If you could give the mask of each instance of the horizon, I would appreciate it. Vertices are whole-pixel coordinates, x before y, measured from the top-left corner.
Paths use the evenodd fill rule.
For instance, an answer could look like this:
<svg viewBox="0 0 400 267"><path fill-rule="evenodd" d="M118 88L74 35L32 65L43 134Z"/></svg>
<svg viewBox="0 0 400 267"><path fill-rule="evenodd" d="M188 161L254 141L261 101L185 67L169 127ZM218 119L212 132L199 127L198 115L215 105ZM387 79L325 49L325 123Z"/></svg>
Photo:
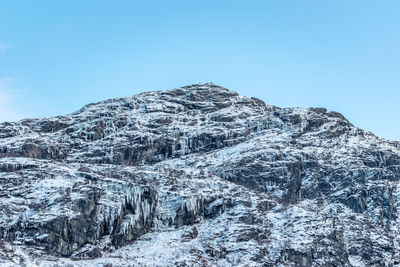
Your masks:
<svg viewBox="0 0 400 267"><path fill-rule="evenodd" d="M321 107L341 113L355 126L389 140L400 141L400 124L396 122L400 113L400 19L400 1L375 2L358 0L350 2L342 0L329 3L314 0L289 2L259 1L221 1L216 3L212 1L171 1L167 3L160 1L139 2L113 1L88 1L83 3L62 1L19 2L5 1L0 13L0 121L17 121L24 118L41 118L70 114L87 104L149 91L173 89L192 84L211 82L248 97L257 97L267 104L282 107Z"/></svg>

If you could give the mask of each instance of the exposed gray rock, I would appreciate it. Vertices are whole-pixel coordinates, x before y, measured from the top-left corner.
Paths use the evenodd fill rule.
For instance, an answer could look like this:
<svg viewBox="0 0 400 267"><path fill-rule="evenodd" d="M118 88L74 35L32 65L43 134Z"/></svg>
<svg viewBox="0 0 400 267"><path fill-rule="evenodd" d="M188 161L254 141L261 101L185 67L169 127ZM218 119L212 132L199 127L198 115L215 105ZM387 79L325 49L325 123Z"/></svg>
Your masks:
<svg viewBox="0 0 400 267"><path fill-rule="evenodd" d="M214 84L198 84L167 91L151 92L87 105L78 111L69 115L45 119L28 119L13 123L0 123L0 265L86 265L189 266L395 266L400 264L400 143L382 139L355 127L339 113L320 108L280 108L265 104L261 99L244 97Z"/></svg>

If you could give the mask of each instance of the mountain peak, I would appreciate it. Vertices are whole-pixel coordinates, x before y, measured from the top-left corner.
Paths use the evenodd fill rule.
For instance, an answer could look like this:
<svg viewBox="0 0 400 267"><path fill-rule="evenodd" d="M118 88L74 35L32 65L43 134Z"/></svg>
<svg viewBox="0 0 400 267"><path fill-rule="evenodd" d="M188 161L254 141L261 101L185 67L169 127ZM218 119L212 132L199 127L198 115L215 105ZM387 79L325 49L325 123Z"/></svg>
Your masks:
<svg viewBox="0 0 400 267"><path fill-rule="evenodd" d="M210 83L201 83L199 84L194 84L186 86L181 87L181 88L169 91L169 92L174 91L181 91L185 92L186 100L198 102L221 102L228 101L232 98L239 95L235 92L231 91L228 89L221 86Z"/></svg>
<svg viewBox="0 0 400 267"><path fill-rule="evenodd" d="M134 96L114 99L88 105L73 114L57 117L0 124L0 265L8 265L37 263L41 265L68 264L81 266L110 264L148 266L177 266L202 264L216 266L311 266L315 265L334 266L352 265L365 266L376 264L391 266L400 261L400 184L400 147L396 144L377 137L352 125L338 113L330 112L323 108L279 108L266 105L260 99L241 96L223 87L207 83L187 86L167 91L146 92Z"/></svg>

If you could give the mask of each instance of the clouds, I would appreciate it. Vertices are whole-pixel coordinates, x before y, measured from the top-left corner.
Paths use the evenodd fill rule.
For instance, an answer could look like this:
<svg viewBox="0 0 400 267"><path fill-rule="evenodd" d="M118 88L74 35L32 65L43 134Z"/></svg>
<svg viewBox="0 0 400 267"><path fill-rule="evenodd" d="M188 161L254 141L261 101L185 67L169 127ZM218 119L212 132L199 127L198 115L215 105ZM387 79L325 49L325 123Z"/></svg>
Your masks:
<svg viewBox="0 0 400 267"><path fill-rule="evenodd" d="M9 121L15 121L20 119L24 116L17 110L17 103L16 99L17 91L14 86L15 82L14 78L8 77L0 77L0 122ZM4 52L9 49L12 45L0 41L0 52Z"/></svg>
<svg viewBox="0 0 400 267"><path fill-rule="evenodd" d="M9 49L11 46L10 44L6 44L6 43L0 41L0 51L3 52Z"/></svg>
<svg viewBox="0 0 400 267"><path fill-rule="evenodd" d="M12 87L13 79L9 77L0 77L0 122L9 121L13 121L18 119L22 117L20 115L15 109L14 100ZM10 45L0 41L0 52L4 52L12 46Z"/></svg>
<svg viewBox="0 0 400 267"><path fill-rule="evenodd" d="M16 91L13 87L14 81L12 78L6 77L0 77L0 122L9 121L15 121L20 119L23 118L23 114L20 113L17 109L17 100L15 97L17 96Z"/></svg>
<svg viewBox="0 0 400 267"><path fill-rule="evenodd" d="M16 121L21 119L25 117L23 110L24 110L22 102L22 92L19 87L17 82L14 78L10 77L6 77L2 76L4 77L0 77L0 122L11 121ZM12 45L0 41L0 53L5 51L9 49Z"/></svg>
<svg viewBox="0 0 400 267"><path fill-rule="evenodd" d="M20 117L16 111L14 109L13 111L12 99L11 95L8 94L0 91L0 122L9 121L14 121L19 119Z"/></svg>

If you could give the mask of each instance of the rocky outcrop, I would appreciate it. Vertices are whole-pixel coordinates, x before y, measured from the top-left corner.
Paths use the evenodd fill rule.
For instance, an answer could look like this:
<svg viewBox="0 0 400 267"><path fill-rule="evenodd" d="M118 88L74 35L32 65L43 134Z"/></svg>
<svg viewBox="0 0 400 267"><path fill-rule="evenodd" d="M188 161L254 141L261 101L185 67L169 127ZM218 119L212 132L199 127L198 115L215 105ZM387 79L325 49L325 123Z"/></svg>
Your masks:
<svg viewBox="0 0 400 267"><path fill-rule="evenodd" d="M71 187L67 187L64 193L53 203L53 207L67 212L61 212L57 210L47 210L38 203L30 203L27 208L14 223L2 229L3 237L6 241L43 247L49 252L55 255L68 256L85 244L97 244L106 234L114 245L119 246L130 243L149 231L152 226L152 221L157 201L157 193L148 187L143 187L126 184L118 187L119 191L114 192L118 198L112 205L101 204L110 196L110 192L105 193L103 188L93 185L83 185L75 184ZM35 191L42 190L38 187ZM77 196L72 198L73 194Z"/></svg>
<svg viewBox="0 0 400 267"><path fill-rule="evenodd" d="M75 113L48 119L29 119L18 122L0 124L0 265L105 265L109 264L147 266L151 260L156 266L323 266L395 266L400 263L400 185L400 146L398 142L388 141L355 127L339 113L320 108L280 108L265 104L261 99L244 97L215 84L197 84L168 91L149 92L87 105Z"/></svg>

